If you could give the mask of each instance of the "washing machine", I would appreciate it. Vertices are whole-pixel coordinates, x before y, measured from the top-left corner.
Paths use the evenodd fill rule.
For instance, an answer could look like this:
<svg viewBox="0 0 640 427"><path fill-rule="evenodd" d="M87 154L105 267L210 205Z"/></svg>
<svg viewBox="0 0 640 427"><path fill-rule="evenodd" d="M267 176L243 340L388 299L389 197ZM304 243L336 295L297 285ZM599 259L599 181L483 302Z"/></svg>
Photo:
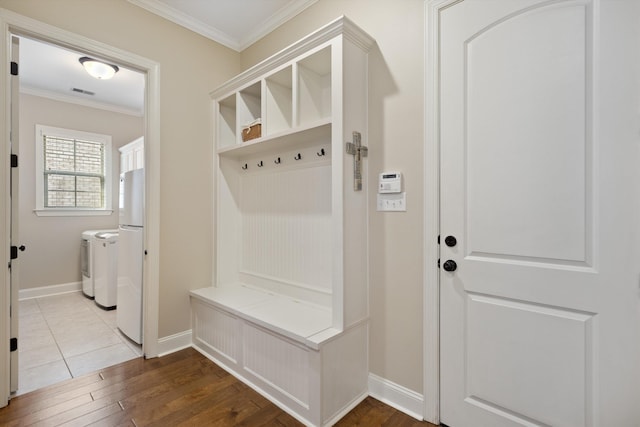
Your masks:
<svg viewBox="0 0 640 427"><path fill-rule="evenodd" d="M118 232L96 232L94 246L94 293L96 305L105 310L112 310L116 308L117 302L117 271L118 249Z"/></svg>
<svg viewBox="0 0 640 427"><path fill-rule="evenodd" d="M81 264L82 286L83 294L90 299L94 299L94 256L93 258L95 238L97 233L106 232L116 232L119 230L111 229L107 229L103 230L87 230L81 233Z"/></svg>

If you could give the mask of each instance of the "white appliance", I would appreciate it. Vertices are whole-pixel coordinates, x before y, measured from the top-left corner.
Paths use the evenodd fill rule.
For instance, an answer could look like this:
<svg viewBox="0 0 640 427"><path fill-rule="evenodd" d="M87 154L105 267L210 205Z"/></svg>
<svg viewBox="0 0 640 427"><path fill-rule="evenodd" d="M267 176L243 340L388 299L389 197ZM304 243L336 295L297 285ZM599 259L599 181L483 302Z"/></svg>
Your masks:
<svg viewBox="0 0 640 427"><path fill-rule="evenodd" d="M106 310L112 310L116 308L117 302L118 240L118 232L100 232L95 235L94 249L94 284L95 302L97 306Z"/></svg>
<svg viewBox="0 0 640 427"><path fill-rule="evenodd" d="M119 230L87 230L81 233L81 263L82 285L82 289L83 293L87 298L94 299L94 265L95 239L96 234L102 232L116 232Z"/></svg>
<svg viewBox="0 0 640 427"><path fill-rule="evenodd" d="M120 180L120 211L119 244L117 306L117 326L125 335L138 344L142 344L142 280L143 260L144 188L144 169L136 169L122 174Z"/></svg>

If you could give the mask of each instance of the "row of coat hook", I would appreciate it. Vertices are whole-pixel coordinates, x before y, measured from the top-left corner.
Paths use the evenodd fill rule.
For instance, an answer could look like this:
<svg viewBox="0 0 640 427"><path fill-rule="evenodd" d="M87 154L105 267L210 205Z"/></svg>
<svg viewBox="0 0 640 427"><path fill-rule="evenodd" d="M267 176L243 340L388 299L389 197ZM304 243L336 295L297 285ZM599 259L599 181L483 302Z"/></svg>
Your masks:
<svg viewBox="0 0 640 427"><path fill-rule="evenodd" d="M325 149L323 148L318 152L315 154L319 157L321 157L326 155ZM301 153L297 153L295 157L294 158L295 161L303 159ZM275 164L281 164L281 157L277 157L274 161ZM256 165L259 167L263 167L264 163L261 159ZM246 163L241 167L244 171L248 169L248 164Z"/></svg>

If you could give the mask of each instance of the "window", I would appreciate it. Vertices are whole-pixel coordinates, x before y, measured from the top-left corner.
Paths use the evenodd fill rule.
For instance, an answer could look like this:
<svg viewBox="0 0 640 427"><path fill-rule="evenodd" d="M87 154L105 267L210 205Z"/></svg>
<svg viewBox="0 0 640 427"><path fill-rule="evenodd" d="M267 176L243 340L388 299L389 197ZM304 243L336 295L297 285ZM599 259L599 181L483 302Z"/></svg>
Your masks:
<svg viewBox="0 0 640 427"><path fill-rule="evenodd" d="M36 213L40 215L107 215L111 213L111 136L45 126L36 125Z"/></svg>

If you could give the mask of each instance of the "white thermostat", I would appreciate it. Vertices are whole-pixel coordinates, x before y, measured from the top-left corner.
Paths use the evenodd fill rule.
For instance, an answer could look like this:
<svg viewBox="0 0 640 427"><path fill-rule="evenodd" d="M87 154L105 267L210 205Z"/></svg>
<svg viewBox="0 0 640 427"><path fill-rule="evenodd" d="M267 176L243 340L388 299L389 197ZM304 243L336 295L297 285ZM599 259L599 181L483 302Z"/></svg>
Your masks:
<svg viewBox="0 0 640 427"><path fill-rule="evenodd" d="M402 190L402 176L400 172L384 172L379 174L379 178L378 193L382 194L389 193L400 193Z"/></svg>

